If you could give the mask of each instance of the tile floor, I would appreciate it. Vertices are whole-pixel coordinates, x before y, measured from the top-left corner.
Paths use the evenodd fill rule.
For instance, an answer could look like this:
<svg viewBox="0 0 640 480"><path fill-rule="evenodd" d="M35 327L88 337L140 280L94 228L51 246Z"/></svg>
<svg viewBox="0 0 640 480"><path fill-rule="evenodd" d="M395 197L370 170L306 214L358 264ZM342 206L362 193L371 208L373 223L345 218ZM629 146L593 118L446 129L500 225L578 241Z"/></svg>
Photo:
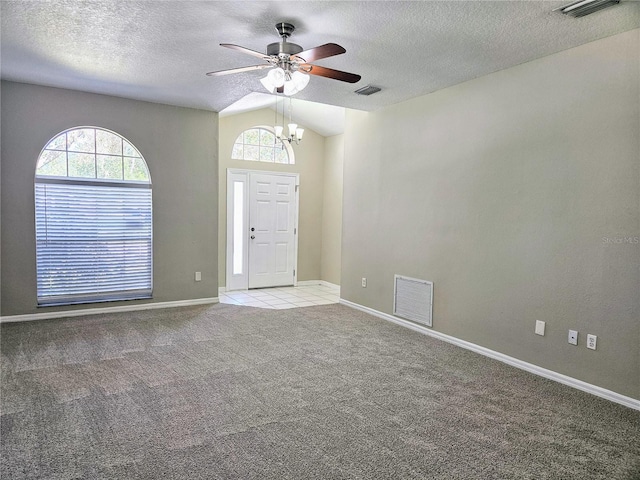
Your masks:
<svg viewBox="0 0 640 480"><path fill-rule="evenodd" d="M223 292L219 292L219 299L220 303L240 305L272 309L285 309L317 305L321 305L339 303L340 293L339 287L333 287L322 285L304 285L306 286L288 287L281 287Z"/></svg>

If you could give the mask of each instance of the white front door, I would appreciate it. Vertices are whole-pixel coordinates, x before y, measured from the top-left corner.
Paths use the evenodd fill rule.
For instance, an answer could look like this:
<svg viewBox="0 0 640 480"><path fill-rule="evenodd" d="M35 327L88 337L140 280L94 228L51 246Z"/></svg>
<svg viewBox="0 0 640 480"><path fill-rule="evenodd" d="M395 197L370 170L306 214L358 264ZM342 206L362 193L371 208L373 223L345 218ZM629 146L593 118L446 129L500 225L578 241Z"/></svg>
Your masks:
<svg viewBox="0 0 640 480"><path fill-rule="evenodd" d="M227 268L226 284L227 290L293 285L295 283L297 218L297 194L298 174L283 174L229 169L227 177Z"/></svg>
<svg viewBox="0 0 640 480"><path fill-rule="evenodd" d="M250 229L249 252L249 288L257 288L288 285L294 284L295 237L295 178L288 176L250 173L250 206L249 223Z"/></svg>

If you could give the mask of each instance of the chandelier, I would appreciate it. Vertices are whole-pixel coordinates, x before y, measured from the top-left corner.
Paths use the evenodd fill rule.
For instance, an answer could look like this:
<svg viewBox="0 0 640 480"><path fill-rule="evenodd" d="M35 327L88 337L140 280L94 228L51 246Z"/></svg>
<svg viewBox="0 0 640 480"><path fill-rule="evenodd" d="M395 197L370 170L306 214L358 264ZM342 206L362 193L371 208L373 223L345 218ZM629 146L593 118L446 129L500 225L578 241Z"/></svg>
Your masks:
<svg viewBox="0 0 640 480"><path fill-rule="evenodd" d="M297 126L297 124L292 122L292 100L289 96L289 122L287 125L287 136L284 135L285 108L284 104L286 100L283 99L282 106L282 124L278 125L278 98L276 95L275 122L274 130L276 136L280 141L299 144L302 139L304 133L304 129Z"/></svg>

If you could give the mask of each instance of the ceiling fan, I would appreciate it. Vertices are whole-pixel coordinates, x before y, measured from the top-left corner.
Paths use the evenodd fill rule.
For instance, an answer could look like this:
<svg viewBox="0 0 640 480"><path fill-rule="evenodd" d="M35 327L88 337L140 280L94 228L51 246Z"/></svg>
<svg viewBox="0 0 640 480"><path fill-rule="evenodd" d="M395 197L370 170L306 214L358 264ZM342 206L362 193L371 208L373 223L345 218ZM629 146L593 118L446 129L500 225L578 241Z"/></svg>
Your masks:
<svg viewBox="0 0 640 480"><path fill-rule="evenodd" d="M207 72L207 76L219 76L256 70L271 69L267 76L260 80L264 87L272 93L283 93L287 95L292 95L303 89L309 82L308 74L325 77L350 83L355 83L362 79L360 75L337 70L312 64L310 62L345 53L346 49L334 43L329 43L307 50L296 44L286 41L295 29L294 25L284 22L279 22L275 27L282 40L268 45L266 50L266 54L237 45L222 43L221 46L245 53L261 59L267 63L219 71Z"/></svg>

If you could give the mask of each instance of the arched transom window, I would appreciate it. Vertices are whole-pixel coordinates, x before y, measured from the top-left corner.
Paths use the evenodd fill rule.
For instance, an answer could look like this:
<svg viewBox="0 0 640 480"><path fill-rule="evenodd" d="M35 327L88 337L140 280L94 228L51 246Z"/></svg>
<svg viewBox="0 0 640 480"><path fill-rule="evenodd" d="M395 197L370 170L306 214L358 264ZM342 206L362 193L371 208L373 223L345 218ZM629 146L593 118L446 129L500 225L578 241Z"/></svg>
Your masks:
<svg viewBox="0 0 640 480"><path fill-rule="evenodd" d="M151 181L147 164L138 150L126 139L114 132L97 127L79 127L62 132L49 141L38 158L35 177L37 296L39 305L69 304L144 298L150 298L152 293L152 198Z"/></svg>
<svg viewBox="0 0 640 480"><path fill-rule="evenodd" d="M233 146L232 159L237 160L243 160L285 164L294 164L295 160L293 150L288 142L283 142L276 137L272 127L260 126L243 131L237 138Z"/></svg>

